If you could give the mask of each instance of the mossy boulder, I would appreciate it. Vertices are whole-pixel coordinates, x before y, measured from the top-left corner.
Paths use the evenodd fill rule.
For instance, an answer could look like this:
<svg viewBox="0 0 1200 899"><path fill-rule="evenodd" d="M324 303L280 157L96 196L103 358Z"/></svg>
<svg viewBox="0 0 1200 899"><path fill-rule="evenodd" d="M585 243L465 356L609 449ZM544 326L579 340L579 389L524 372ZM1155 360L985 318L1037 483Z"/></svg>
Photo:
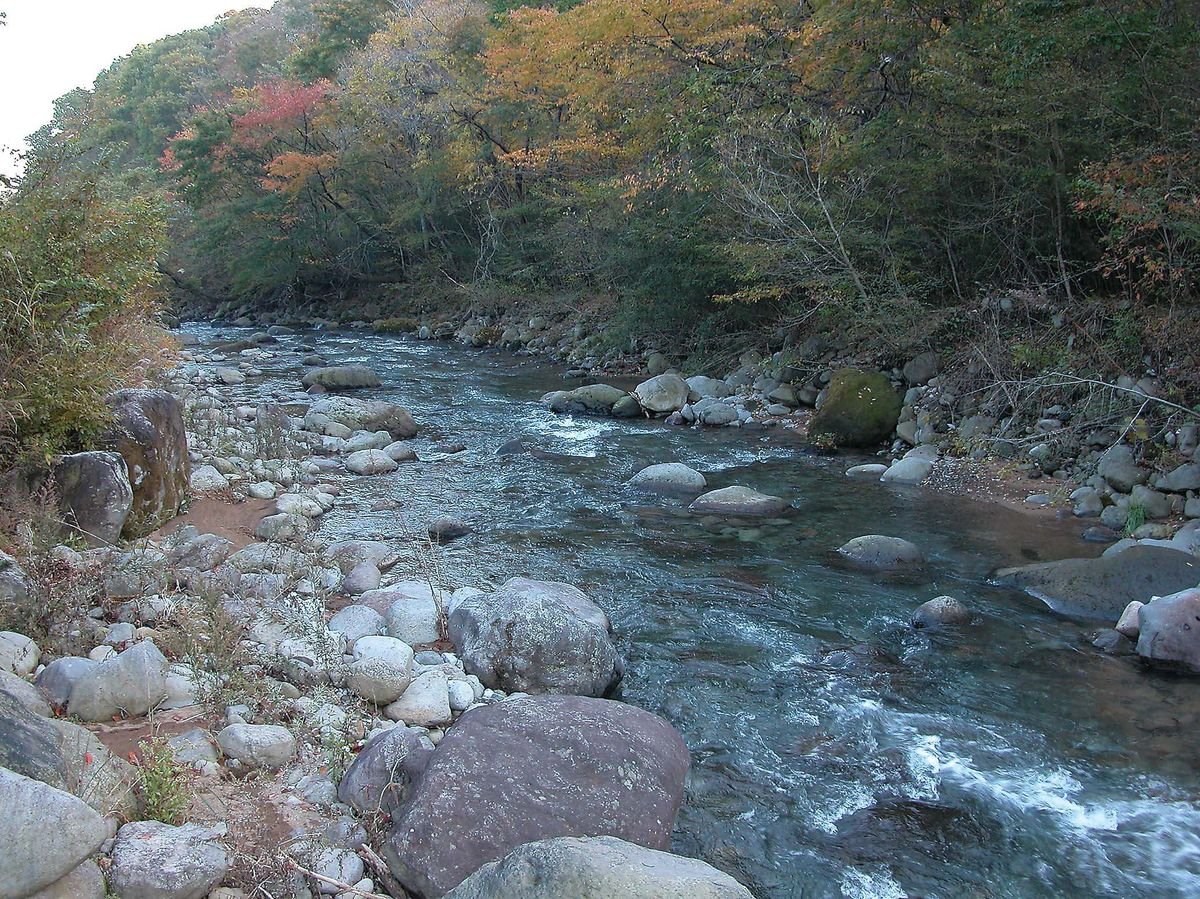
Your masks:
<svg viewBox="0 0 1200 899"><path fill-rule="evenodd" d="M902 404L901 396L893 389L887 376L881 373L847 368L834 372L824 402L811 421L808 434L815 439L827 440L840 447L871 447L889 439L897 426Z"/></svg>

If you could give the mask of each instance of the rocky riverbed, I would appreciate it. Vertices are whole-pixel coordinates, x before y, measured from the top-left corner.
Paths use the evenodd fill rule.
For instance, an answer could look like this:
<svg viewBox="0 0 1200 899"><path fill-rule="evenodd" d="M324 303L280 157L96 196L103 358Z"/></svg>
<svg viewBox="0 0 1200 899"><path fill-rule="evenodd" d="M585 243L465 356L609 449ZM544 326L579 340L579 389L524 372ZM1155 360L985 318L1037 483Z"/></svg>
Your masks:
<svg viewBox="0 0 1200 899"><path fill-rule="evenodd" d="M15 603L74 597L79 607L40 642L14 632L0 635L0 738L11 862L0 879L0 895L89 895L156 896L318 895L527 896L520 871L541 870L547 896L625 896L955 895L991 884L1005 894L1055 895L1086 876L1100 895L1187 895L1200 881L1200 845L1178 834L1200 815L1188 795L1197 786L1186 732L1200 717L1195 681L1165 678L1144 664L1197 665L1200 655L1181 624L1195 601L1197 529L1147 531L1108 547L1079 539L1086 523L1039 521L962 503L916 487L941 462L935 441L888 458L812 456L797 434L803 402L765 374L685 377L664 371L622 386L547 391L553 371L398 337L189 329L191 347L162 390L117 398L123 424L112 449L63 462L72 534L0 564L0 598ZM169 745L190 803L170 824L138 820L161 807L146 789L147 750L125 762L130 733ZM1103 511L1152 478L1135 460L1110 457L1091 486ZM828 432L847 443L837 393L892 389L892 378L833 374L821 403ZM62 824L53 847L29 836L48 808ZM1172 474L1152 490L1187 501L1189 487ZM193 522L167 521L191 495Z"/></svg>

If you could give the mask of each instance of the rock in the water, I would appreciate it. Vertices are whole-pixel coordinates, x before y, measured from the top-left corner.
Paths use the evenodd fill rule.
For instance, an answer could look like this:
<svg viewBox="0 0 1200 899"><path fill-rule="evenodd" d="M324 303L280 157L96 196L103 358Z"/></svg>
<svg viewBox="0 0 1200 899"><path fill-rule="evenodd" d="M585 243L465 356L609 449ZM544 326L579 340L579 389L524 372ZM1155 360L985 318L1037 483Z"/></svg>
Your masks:
<svg viewBox="0 0 1200 899"><path fill-rule="evenodd" d="M896 428L901 408L901 398L892 387L887 377L880 372L868 372L855 369L841 369L833 373L824 401L810 423L809 437L829 439L837 446L856 447L871 447L888 440Z"/></svg>
<svg viewBox="0 0 1200 899"><path fill-rule="evenodd" d="M203 899L224 877L231 863L226 850L214 840L215 833L194 823L176 827L156 821L139 821L124 825L118 832L112 853L111 884L120 899Z"/></svg>
<svg viewBox="0 0 1200 899"><path fill-rule="evenodd" d="M297 744L295 738L286 728L275 725L242 724L230 724L218 733L217 742L225 755L251 768L278 769L289 763L297 754Z"/></svg>
<svg viewBox="0 0 1200 899"><path fill-rule="evenodd" d="M53 466L52 481L63 515L64 524L69 532L79 535L91 547L116 544L133 506L133 494L125 461L119 453L93 451L59 457Z"/></svg>
<svg viewBox="0 0 1200 899"><path fill-rule="evenodd" d="M1147 602L1138 611L1138 633L1136 651L1141 658L1156 663L1187 669L1194 673L1200 673L1200 587L1193 587Z"/></svg>
<svg viewBox="0 0 1200 899"><path fill-rule="evenodd" d="M1126 607L1119 618L1114 628L1119 633L1135 641L1139 635L1139 611L1145 603L1134 599Z"/></svg>
<svg viewBox="0 0 1200 899"><path fill-rule="evenodd" d="M107 721L118 716L138 716L146 714L167 696L167 660L151 641L143 641L99 664L81 677L74 685L68 703L68 713L85 721L96 722Z"/></svg>
<svg viewBox="0 0 1200 899"><path fill-rule="evenodd" d="M486 686L507 692L560 693L600 696L610 693L620 680L625 666L610 637L608 617L585 594L568 584L512 578L496 592L465 597L456 604L449 617L449 636L457 649L467 671L478 676Z"/></svg>
<svg viewBox="0 0 1200 899"><path fill-rule="evenodd" d="M919 484L928 476L933 466L929 460L918 458L905 458L896 461L881 474L880 481L887 483L910 484Z"/></svg>
<svg viewBox="0 0 1200 899"><path fill-rule="evenodd" d="M345 463L347 470L357 475L368 475L388 473L398 470L399 464L380 449L367 449L352 453L346 458Z"/></svg>
<svg viewBox="0 0 1200 899"><path fill-rule="evenodd" d="M346 771L338 785L337 798L364 814L369 815L379 812L390 815L407 797L410 789L428 763L431 753L421 741L418 732L400 724L386 730L369 740Z"/></svg>
<svg viewBox="0 0 1200 899"><path fill-rule="evenodd" d="M628 899L752 899L752 894L731 877L702 861L647 848L613 837L562 837L525 844L516 848L501 860L483 866L447 895L447 899Z"/></svg>
<svg viewBox="0 0 1200 899"><path fill-rule="evenodd" d="M474 529L469 523L458 518L450 517L441 517L429 523L427 530L430 537L437 542L449 542L472 533Z"/></svg>
<svg viewBox="0 0 1200 899"><path fill-rule="evenodd" d="M649 466L640 470L627 482L630 486L648 490L668 492L698 492L707 488L707 482L703 474L681 463L663 463Z"/></svg>
<svg viewBox="0 0 1200 899"><path fill-rule="evenodd" d="M1070 559L1000 570L994 575L998 582L1022 589L1043 602L1053 610L1066 615L1115 621L1132 599L1147 601L1153 596L1164 596L1196 586L1200 581L1200 559L1187 553L1161 547L1136 545L1118 554L1091 559Z"/></svg>
<svg viewBox="0 0 1200 899"><path fill-rule="evenodd" d="M837 550L840 556L853 564L874 570L891 571L907 569L922 566L925 561L924 555L916 545L902 538L880 535L866 535L852 539Z"/></svg>
<svg viewBox="0 0 1200 899"><path fill-rule="evenodd" d="M846 476L854 478L877 479L889 470L889 466L877 463L870 463L853 466L845 471Z"/></svg>
<svg viewBox="0 0 1200 899"><path fill-rule="evenodd" d="M301 380L304 387L319 386L332 391L379 387L383 383L378 375L366 365L346 365L314 368L305 373Z"/></svg>
<svg viewBox="0 0 1200 899"><path fill-rule="evenodd" d="M680 735L664 720L627 704L577 696L538 696L510 700L466 712L444 738L408 798L393 816L394 824L384 850L391 872L405 888L427 899L441 897L488 861L496 861L521 844L562 836L614 836L648 848L668 849L674 819L682 800L689 755Z"/></svg>
<svg viewBox="0 0 1200 899"><path fill-rule="evenodd" d="M129 540L146 536L179 513L189 494L190 463L182 406L177 398L165 389L125 389L111 394L107 401L113 413L113 425L103 441L105 447L115 450L124 458L133 495L132 507L123 527L123 536Z"/></svg>
<svg viewBox="0 0 1200 899"><path fill-rule="evenodd" d="M409 411L396 404L384 401L366 401L340 396L322 397L311 406L304 420L304 426L307 430L323 433L325 424L332 422L352 430L363 430L372 431L385 430L396 440L405 440L414 437L418 430Z"/></svg>
<svg viewBox="0 0 1200 899"><path fill-rule="evenodd" d="M0 844L3 860L0 864L0 897L25 897L54 883L69 873L93 853L109 835L103 819L95 810L78 798L47 784L0 767Z"/></svg>
<svg viewBox="0 0 1200 899"><path fill-rule="evenodd" d="M642 382L634 389L633 394L644 410L653 413L669 413L679 410L687 403L689 392L688 384L676 374L662 374Z"/></svg>
<svg viewBox="0 0 1200 899"><path fill-rule="evenodd" d="M935 628L941 626L954 626L968 624L971 619L970 610L956 598L949 596L940 596L924 603L915 610L912 620L913 626L917 628Z"/></svg>
<svg viewBox="0 0 1200 899"><path fill-rule="evenodd" d="M769 517L778 515L788 508L788 502L780 497L764 494L744 486L731 486L704 493L690 504L689 511L696 514L738 517Z"/></svg>

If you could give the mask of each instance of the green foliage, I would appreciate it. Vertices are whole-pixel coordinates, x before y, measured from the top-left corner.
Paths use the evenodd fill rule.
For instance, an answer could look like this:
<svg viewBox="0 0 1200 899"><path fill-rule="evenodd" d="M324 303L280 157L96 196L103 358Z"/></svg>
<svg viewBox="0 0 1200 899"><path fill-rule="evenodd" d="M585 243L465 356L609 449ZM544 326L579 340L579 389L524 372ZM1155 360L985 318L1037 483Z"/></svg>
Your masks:
<svg viewBox="0 0 1200 899"><path fill-rule="evenodd" d="M1147 519L1146 509L1140 503L1130 503L1128 510L1125 527L1123 532L1124 536L1129 537L1136 531L1146 523Z"/></svg>
<svg viewBox="0 0 1200 899"><path fill-rule="evenodd" d="M166 738L157 735L151 741L139 743L140 759L138 769L138 792L142 805L145 819L158 821L171 825L183 824L192 800L192 792L188 779L188 773L176 760L173 750Z"/></svg>

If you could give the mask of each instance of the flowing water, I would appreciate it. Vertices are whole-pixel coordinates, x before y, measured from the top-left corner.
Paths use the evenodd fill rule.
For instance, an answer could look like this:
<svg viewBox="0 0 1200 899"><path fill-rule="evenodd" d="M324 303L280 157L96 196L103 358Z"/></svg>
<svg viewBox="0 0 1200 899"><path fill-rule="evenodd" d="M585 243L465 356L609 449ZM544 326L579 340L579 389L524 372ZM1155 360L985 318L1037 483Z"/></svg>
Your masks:
<svg viewBox="0 0 1200 899"><path fill-rule="evenodd" d="M855 460L814 458L784 434L665 427L661 423L552 415L537 401L544 392L566 386L555 368L512 356L372 335L324 333L284 338L261 364L268 376L238 389L249 399L296 400L296 354L302 342L313 342L330 362L366 362L384 377L384 387L364 394L406 404L424 431L414 445L428 461L404 466L394 475L348 479L338 507L322 520L326 537L388 537L446 513L468 518L478 533L444 547L441 567L455 584L497 583L518 575L566 581L581 587L610 614L629 666L622 697L669 719L683 734L694 756L686 800L676 826L675 849L726 869L762 897L1200 896L1200 683L1140 671L1131 661L1102 657L1080 642L1081 625L1059 619L1028 598L986 583L995 567L1097 552L1078 539L1079 524L1041 519L928 491L847 480L841 472ZM766 524L702 522L686 513L686 501L628 493L621 484L642 465L678 460L705 472L712 487L743 484L790 499L794 509ZM830 551L867 532L903 536L923 547L931 561L924 576L893 580L836 566ZM907 622L917 604L947 592L976 609L977 623L953 634L914 631ZM521 435L544 453L496 457L495 448ZM467 451L440 458L430 450L435 439L462 441ZM205 342L247 332L192 327ZM383 497L401 501L400 510L371 512Z"/></svg>

